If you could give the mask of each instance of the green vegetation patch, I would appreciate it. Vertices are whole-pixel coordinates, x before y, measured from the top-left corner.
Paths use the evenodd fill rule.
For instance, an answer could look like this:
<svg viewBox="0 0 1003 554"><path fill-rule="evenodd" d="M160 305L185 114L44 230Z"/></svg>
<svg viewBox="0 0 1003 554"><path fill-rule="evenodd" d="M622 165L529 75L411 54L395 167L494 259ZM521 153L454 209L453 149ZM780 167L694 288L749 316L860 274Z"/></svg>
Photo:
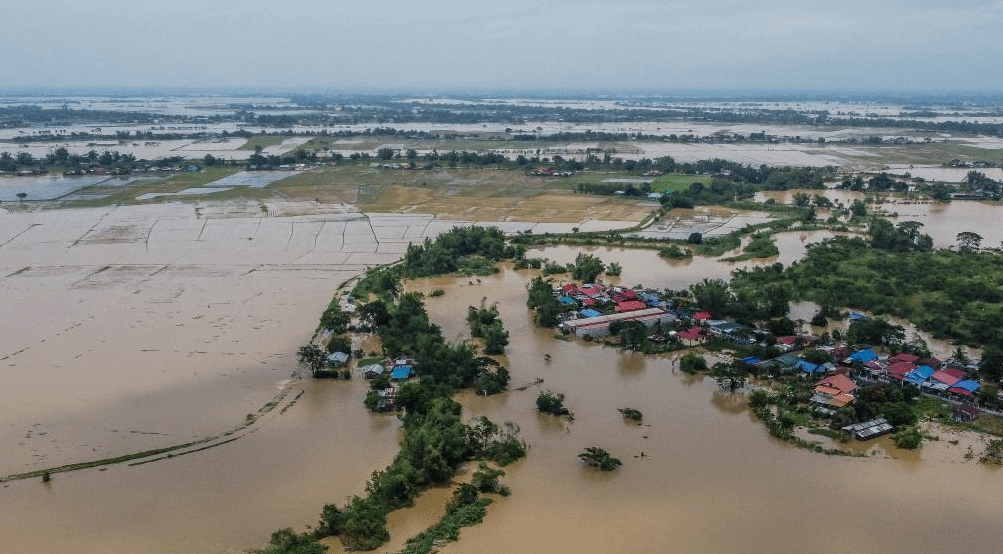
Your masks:
<svg viewBox="0 0 1003 554"><path fill-rule="evenodd" d="M671 192L678 192L686 190L694 183L700 183L705 186L711 183L712 177L708 175L667 174L657 177L652 183L651 188L653 192L658 192L662 193Z"/></svg>
<svg viewBox="0 0 1003 554"><path fill-rule="evenodd" d="M956 340L975 347L998 343L1003 325L1003 292L999 285L1003 280L1003 257L990 253L967 253L945 250L902 251L876 248L863 238L835 237L817 245L810 245L804 259L780 271L772 266L735 271L731 286L734 292L756 295L767 287L779 287L789 292L794 300L810 300L825 306L839 306L865 310L878 314L888 314L907 319L937 338Z"/></svg>

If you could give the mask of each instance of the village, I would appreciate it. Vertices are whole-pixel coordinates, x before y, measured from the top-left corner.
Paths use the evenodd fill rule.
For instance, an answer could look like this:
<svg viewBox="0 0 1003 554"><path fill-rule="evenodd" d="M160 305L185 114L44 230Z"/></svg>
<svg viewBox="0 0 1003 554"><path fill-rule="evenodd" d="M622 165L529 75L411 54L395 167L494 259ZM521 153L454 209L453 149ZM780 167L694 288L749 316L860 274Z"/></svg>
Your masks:
<svg viewBox="0 0 1003 554"><path fill-rule="evenodd" d="M847 423L845 408L852 405L861 388L892 385L909 389L907 398L919 395L942 400L950 411L950 418L957 422L972 422L984 412L997 413L979 405L978 365L967 360L953 359L944 361L932 356L921 356L901 349L902 344L857 348L809 333L775 336L766 331L731 321L715 319L711 313L690 307L677 308L668 294L639 286L632 288L594 283L581 284L564 283L553 293L564 310L560 315L558 329L562 334L577 336L589 342L620 334L618 346L627 347L625 327L641 328L652 333L644 336L645 344L632 346L647 353L697 347L719 352L732 352L736 357L733 363L749 375L759 377L761 381L795 378L812 389L802 409L815 419L827 420L839 430L859 440L867 440L893 431L897 427L882 416ZM852 313L850 323L868 320L865 314ZM753 352L771 353L775 356L744 355Z"/></svg>

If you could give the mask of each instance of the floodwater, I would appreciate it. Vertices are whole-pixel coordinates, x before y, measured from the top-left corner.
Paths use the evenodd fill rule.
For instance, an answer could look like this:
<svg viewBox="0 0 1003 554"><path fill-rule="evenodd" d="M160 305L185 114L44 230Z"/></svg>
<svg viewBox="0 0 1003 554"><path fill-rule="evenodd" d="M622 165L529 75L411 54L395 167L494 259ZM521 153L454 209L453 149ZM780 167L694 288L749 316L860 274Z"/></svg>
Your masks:
<svg viewBox="0 0 1003 554"><path fill-rule="evenodd" d="M764 202L768 199L773 199L776 203L787 205L793 204L794 196L799 193L808 194L813 200L815 195L820 195L825 197L835 204L843 204L847 207L852 204L854 200L863 200L865 196L861 192L837 189L825 189L821 190L809 189L793 189L782 191L763 191L755 193L754 200L757 202Z"/></svg>
<svg viewBox="0 0 1003 554"><path fill-rule="evenodd" d="M370 415L361 405L367 383L292 380L297 347L308 342L318 319L340 283L371 266L396 260L411 242L450 228L423 215L363 215L357 213L270 217L289 208L272 204L266 212L234 204L144 206L0 214L0 429L0 476L123 455L205 439L220 446L139 466L120 465L54 475L50 484L37 478L0 484L0 544L12 551L101 553L134 552L234 552L263 544L274 529L315 523L322 505L362 493L368 474L387 465L397 448L398 425L395 417ZM243 428L249 414L257 421Z"/></svg>
<svg viewBox="0 0 1003 554"><path fill-rule="evenodd" d="M386 465L396 451L399 424L393 416L368 414L361 405L366 381L291 380L296 348L307 341L338 283L367 266L398 258L409 240L431 236L451 226L426 216L339 214L273 217L239 207L169 205L0 215L0 337L0 464L4 475L169 445L226 433L275 397L278 405L220 446L138 466L124 464L55 475L48 485L34 479L0 484L0 542L11 551L99 553L229 553L262 546L273 529L315 524L322 505L361 493L369 473ZM721 394L713 380L678 373L672 356L647 358L602 345L555 340L553 331L533 328L525 304L525 286L536 272L506 268L492 277L424 279L409 286L427 293L441 287L446 295L427 299L430 314L448 340L464 340L466 306L497 303L512 342L501 360L513 373L512 389L543 377L545 388L566 393L574 422L535 413L536 387L486 398L462 393L465 415L517 422L531 448L528 458L505 469L513 496L496 500L483 524L468 529L443 552L794 552L990 550L996 544L1002 488L998 472L963 460L964 447L978 438L962 437L959 446L942 441L917 453L902 453L883 440L859 446L868 458L832 458L801 451L771 439L747 411L743 397ZM589 251L624 268L621 284L681 289L705 277L725 278L733 267L793 260L807 243L829 236L823 232L790 232L777 239L783 253L776 259L727 264L701 259L667 262L651 251L631 252L597 246ZM448 490L438 488L419 500L418 507L391 515L392 548L439 517ZM616 473L586 471L575 456L586 446L602 446L625 463ZM538 254L566 264L579 249L551 246ZM629 405L645 413L642 427L625 423L616 410ZM832 528L818 522L835 520L851 531L834 538Z"/></svg>
<svg viewBox="0 0 1003 554"><path fill-rule="evenodd" d="M924 225L919 232L930 235L933 239L935 248L957 247L957 233L965 231L975 232L984 238L981 243L982 248L999 248L1003 242L1003 225L1001 225L1001 207L999 202L982 202L958 200L947 203L903 203L885 202L880 206L887 214L897 214L897 218L891 220L896 223L904 221L918 221Z"/></svg>
<svg viewBox="0 0 1003 554"><path fill-rule="evenodd" d="M1003 168L957 168L937 166L913 166L905 164L894 164L889 167L894 173L899 174L909 173L914 178L922 178L928 181L940 181L956 183L960 183L964 181L970 171L976 171L982 173L989 178L998 180L1003 179Z"/></svg>
<svg viewBox="0 0 1003 554"><path fill-rule="evenodd" d="M543 377L545 389L565 392L574 422L535 413L536 387L487 398L464 394L459 398L470 414L517 422L531 447L528 458L510 468L504 482L512 488L512 496L493 503L483 524L463 530L460 541L441 551L496 553L553 551L591 553L618 552L843 552L850 550L890 552L946 552L995 548L1003 488L998 471L963 460L965 448L975 437L961 437L958 446L943 440L917 453L897 451L887 439L854 446L867 458L830 457L799 450L771 439L748 412L743 397L721 393L712 379L688 376L676 370L673 356L647 358L600 345L554 340L552 331L532 328L523 288L533 272L505 270L497 276L453 284L447 278L416 282L416 290L445 289L445 296L427 299L431 318L453 339L465 336L464 307L482 302L497 304L512 341L502 361L513 373L513 388ZM575 456L587 446L602 446L625 463L619 470L608 475L583 468ZM644 413L644 425L625 423L616 410L629 405ZM669 286L674 269L663 264L664 280L653 285ZM842 530L835 541L832 528L818 522L839 520ZM635 280L632 265L625 270L628 284Z"/></svg>

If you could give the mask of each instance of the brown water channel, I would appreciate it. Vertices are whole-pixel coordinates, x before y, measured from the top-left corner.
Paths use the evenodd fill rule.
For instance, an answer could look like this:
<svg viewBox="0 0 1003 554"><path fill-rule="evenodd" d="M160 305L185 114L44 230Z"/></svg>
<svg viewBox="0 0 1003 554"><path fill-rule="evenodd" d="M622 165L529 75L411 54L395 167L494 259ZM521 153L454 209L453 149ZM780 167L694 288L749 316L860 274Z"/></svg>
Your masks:
<svg viewBox="0 0 1003 554"><path fill-rule="evenodd" d="M7 321L10 334L46 338L79 349L90 366L105 359L108 370L94 375L114 392L107 401L86 400L93 392L67 368L45 374L47 354L36 344L4 365L6 381L28 390L31 405L20 400L15 387L4 390L9 416L0 439L14 448L33 449L65 462L86 459L85 442L112 440L112 429L167 432L200 436L226 429L266 401L281 386L294 391L238 440L210 449L139 466L123 464L55 475L50 484L34 479L0 484L0 544L10 551L97 553L230 553L263 545L272 529L315 524L322 505L361 493L369 473L386 465L396 451L398 423L393 416L368 414L360 404L367 386L363 380L286 382L296 345L307 340L338 275L307 273L306 268L274 275L228 271L215 276L206 265L178 301L169 281L150 281L144 268L142 289L174 303L163 322L144 323L142 334L130 334L131 320L96 323L102 317L128 317L131 310L152 310L147 322L161 311L140 301L130 278L108 287L74 288L50 301L35 295L42 309L32 312L29 300L14 301L53 278L72 285L78 278L58 261L33 281L6 281L5 309L15 308L23 326ZM1003 517L1000 472L963 460L964 447L976 437L930 443L919 453L902 453L883 440L855 446L868 458L832 458L806 452L773 440L749 414L742 397L722 394L712 380L680 374L670 357L648 358L597 345L555 340L553 331L533 329L525 303L525 285L535 273L506 269L493 277L425 280L410 285L427 293L441 287L446 295L428 299L428 310L449 341L466 338L466 306L497 302L512 341L502 361L513 373L512 389L541 377L545 388L566 392L574 422L535 413L536 387L486 398L462 394L467 415L517 422L531 447L529 458L506 469L513 496L495 501L482 525L464 530L460 542L444 547L443 552L847 552L946 552L994 549ZM725 278L736 265L700 259L666 263L653 253L597 248L591 252L624 265L623 284L680 289L707 276ZM417 509L391 514L392 547L435 520L449 491L439 488L420 500ZM229 324L219 339L240 346L236 359L218 347L202 355L195 332L218 333L215 326L197 323L226 316L218 307L229 295L240 300L249 324ZM606 475L581 468L576 453L591 445L604 447L625 463L619 471ZM786 233L780 238L781 258L742 264L788 262L826 233ZM177 365L193 354L191 367L158 367L157 357L127 342L138 338L158 347ZM57 414L46 435L21 438L31 420ZM122 443L126 446L172 444L176 436L137 435ZM644 426L626 424L615 409L629 405L644 412ZM579 250L556 246L538 254L567 263ZM12 451L0 458L11 464L25 464L25 455ZM62 378L78 384L45 395ZM196 344L168 348L172 335ZM109 452L122 453L122 445L100 442ZM45 467L45 461L28 458L28 467ZM78 338L72 328L77 319L85 322ZM64 365L76 355L71 351L57 357ZM102 334L103 325L124 337Z"/></svg>

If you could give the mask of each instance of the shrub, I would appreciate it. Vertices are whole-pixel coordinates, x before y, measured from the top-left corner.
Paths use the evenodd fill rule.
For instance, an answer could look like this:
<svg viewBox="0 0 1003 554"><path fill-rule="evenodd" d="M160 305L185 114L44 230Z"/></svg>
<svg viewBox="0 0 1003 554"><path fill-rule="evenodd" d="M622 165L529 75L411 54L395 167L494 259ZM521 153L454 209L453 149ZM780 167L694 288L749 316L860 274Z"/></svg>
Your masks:
<svg viewBox="0 0 1003 554"><path fill-rule="evenodd" d="M541 391L536 401L538 411L553 415L570 415L570 411L564 406L565 395L562 393L554 393L550 391Z"/></svg>
<svg viewBox="0 0 1003 554"><path fill-rule="evenodd" d="M643 415L639 410L629 407L625 407L618 410L625 419L629 419L639 423L642 421Z"/></svg>
<svg viewBox="0 0 1003 554"><path fill-rule="evenodd" d="M608 453L608 452L601 448L592 446L594 447L588 447L581 453L577 456L588 466L595 467L603 471L611 471L622 465L622 462Z"/></svg>

